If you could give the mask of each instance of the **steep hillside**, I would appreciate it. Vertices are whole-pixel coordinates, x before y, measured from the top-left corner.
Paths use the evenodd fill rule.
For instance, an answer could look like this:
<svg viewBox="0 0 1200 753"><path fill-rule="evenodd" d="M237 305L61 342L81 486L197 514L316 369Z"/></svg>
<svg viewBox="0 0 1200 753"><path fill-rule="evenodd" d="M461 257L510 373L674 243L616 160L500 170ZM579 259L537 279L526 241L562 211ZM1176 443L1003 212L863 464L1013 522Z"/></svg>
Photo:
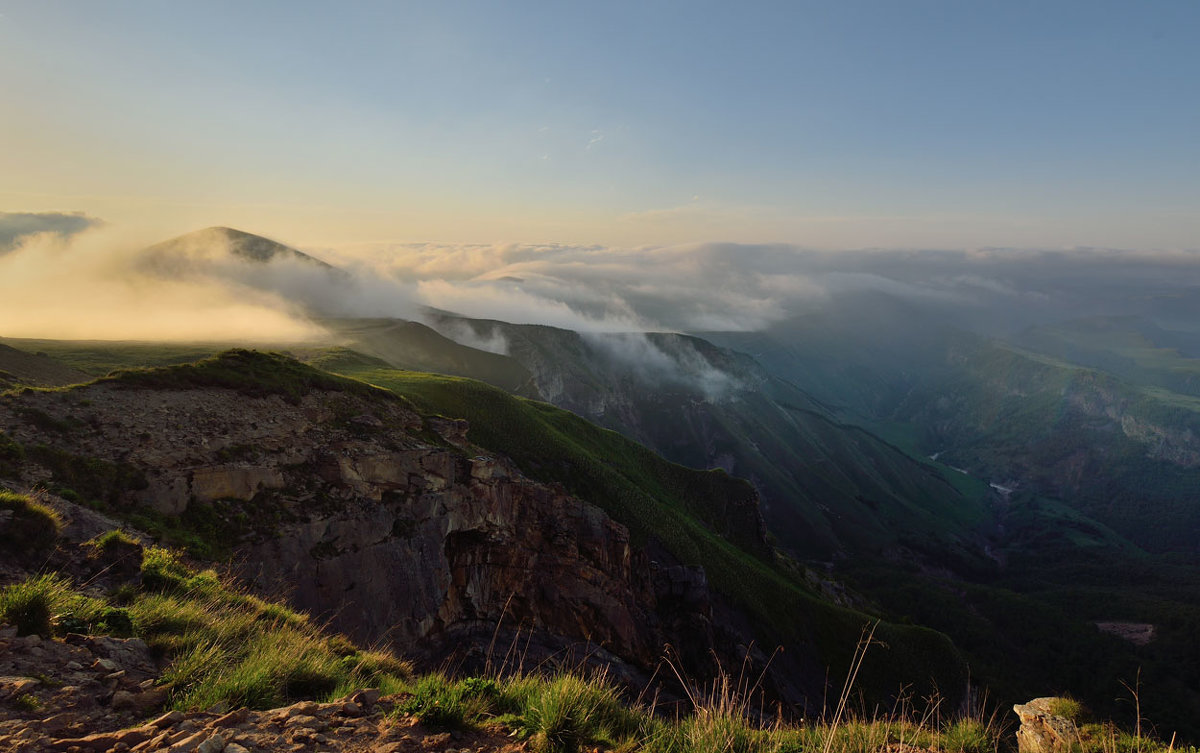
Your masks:
<svg viewBox="0 0 1200 753"><path fill-rule="evenodd" d="M916 454L931 454L952 479L992 486L991 569L955 570L955 577L909 569L865 567L861 574L845 576L896 613L947 632L978 662L995 667L1007 687L1058 682L1102 706L1098 688L1114 688L1140 669L1153 680L1153 705L1190 729L1200 714L1200 675L1192 647L1200 630L1200 585L1195 534L1200 525L1195 457L1200 430L1194 398L1146 381L1131 381L1059 357L1086 354L1129 366L1128 376L1185 378L1190 366L1182 354L1148 346L1148 337L1173 337L1177 348L1186 348L1186 337L1157 332L1127 318L1093 319L1055 328L1040 327L1035 345L1058 356L1017 347L1003 340L955 330L953 321L901 316L901 307L879 305L895 316L820 316L784 323L765 333L712 335L717 340L758 354L777 375L796 382L837 411L841 420L869 427ZM1106 640L1096 626L1115 624L1152 626L1153 637L1143 645Z"/></svg>
<svg viewBox="0 0 1200 753"><path fill-rule="evenodd" d="M749 646L753 662L763 664L778 641L789 649L771 664L769 686L776 695L807 706L824 697L826 671L846 665L867 615L830 605L807 592L762 542L752 490L721 473L699 473L665 463L637 446L545 405L554 433L535 434L558 478L581 479L579 490L548 482L481 444L454 410L447 419L425 414L397 394L321 372L285 358L242 351L188 366L124 373L64 391L13 393L0 398L0 426L25 457L14 473L22 484L39 483L157 530L205 556L232 557L244 575L265 590L282 589L294 603L364 641L391 640L433 663L457 652L461 661L482 661L488 643L521 641L531 659L569 654L602 660L627 677L645 679L668 642L691 673L714 673L713 659L734 667ZM961 686L963 668L950 642L929 630L883 625L877 634L889 644L863 673L866 692L884 698L905 683L936 682L945 694ZM426 376L427 385L481 399L496 412L491 432L531 439L518 419L532 404L476 383ZM603 454L578 453L599 441Z"/></svg>
<svg viewBox="0 0 1200 753"><path fill-rule="evenodd" d="M323 319L320 323L331 331L336 341L345 347L380 358L395 368L467 377L483 381L518 395L535 398L540 397L528 369L509 357L460 344L417 322L394 319Z"/></svg>
<svg viewBox="0 0 1200 753"><path fill-rule="evenodd" d="M719 467L753 482L761 492L767 526L783 545L807 560L843 557L921 557L940 563L979 560L982 550L976 534L985 514L979 489L961 490L930 464L915 459L867 431L833 421L825 406L791 383L770 376L750 357L697 338L671 334L589 335L554 328L442 317L434 324L453 333L469 327L477 339L503 342L510 357L527 366L541 395L550 402L647 445L670 460L698 468Z"/></svg>
<svg viewBox="0 0 1200 753"><path fill-rule="evenodd" d="M1103 372L1022 351L999 342L963 339L947 350L947 361L957 366L952 375L916 389L895 409L894 419L922 427L924 447L943 452L946 460L985 477L1067 501L1072 507L1118 531L1138 545L1154 551L1200 552L1191 531L1200 530L1200 507L1191 500L1191 491L1200 488L1200 399L1156 388L1135 386Z"/></svg>

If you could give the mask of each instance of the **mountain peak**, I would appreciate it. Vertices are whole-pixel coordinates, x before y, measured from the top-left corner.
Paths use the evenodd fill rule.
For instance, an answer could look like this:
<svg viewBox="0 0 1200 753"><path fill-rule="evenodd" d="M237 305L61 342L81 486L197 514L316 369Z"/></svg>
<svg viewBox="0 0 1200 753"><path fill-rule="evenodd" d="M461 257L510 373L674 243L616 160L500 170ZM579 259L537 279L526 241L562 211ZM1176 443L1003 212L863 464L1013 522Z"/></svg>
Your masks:
<svg viewBox="0 0 1200 753"><path fill-rule="evenodd" d="M278 259L290 259L302 261L332 270L331 265L294 248L262 236L225 226L214 226L191 232L157 244L147 250L154 254L169 255L181 253L227 249L229 254L245 261L265 263Z"/></svg>

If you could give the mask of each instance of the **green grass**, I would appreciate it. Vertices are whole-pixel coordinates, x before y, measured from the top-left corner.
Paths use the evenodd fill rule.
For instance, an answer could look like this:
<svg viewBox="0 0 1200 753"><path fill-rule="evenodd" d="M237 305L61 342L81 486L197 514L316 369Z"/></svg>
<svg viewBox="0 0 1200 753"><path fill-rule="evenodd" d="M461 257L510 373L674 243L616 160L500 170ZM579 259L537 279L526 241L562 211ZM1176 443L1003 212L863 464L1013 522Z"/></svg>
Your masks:
<svg viewBox="0 0 1200 753"><path fill-rule="evenodd" d="M502 693L503 700L517 711L519 731L528 738L532 749L538 753L573 753L585 745L598 742L609 748L641 738L653 726L649 719L631 709L612 684L608 683L604 675L587 676L566 673L546 678L519 677L505 683Z"/></svg>
<svg viewBox="0 0 1200 753"><path fill-rule="evenodd" d="M25 459L24 449L19 443L4 432L0 430L0 478L18 478Z"/></svg>
<svg viewBox="0 0 1200 753"><path fill-rule="evenodd" d="M348 379L310 367L282 354L240 349L233 349L196 362L163 367L119 371L102 378L98 382L133 389L160 389L179 390L213 388L229 389L253 397L278 395L294 405L304 396L315 390L345 392L378 400L396 400L395 396L359 381Z"/></svg>
<svg viewBox="0 0 1200 753"><path fill-rule="evenodd" d="M1080 723L1084 721L1086 714L1086 709L1079 701L1073 698L1064 696L1062 697L1055 697L1051 702L1048 709L1051 714L1063 717L1073 722Z"/></svg>
<svg viewBox="0 0 1200 753"><path fill-rule="evenodd" d="M54 573L28 577L23 581L6 586L0 593L0 620L15 625L19 635L37 634L43 637L73 633L95 632L126 637L132 634L132 624L127 610L79 592L67 578Z"/></svg>
<svg viewBox="0 0 1200 753"><path fill-rule="evenodd" d="M535 753L577 753L594 748L651 753L873 753L899 743L939 753L985 753L1008 749L1012 730L980 716L940 718L932 710L916 717L905 704L888 713L841 714L829 720L791 722L751 708L745 685L723 676L707 690L692 689L691 708L673 716L640 701L633 701L604 674L562 670L545 674L456 678L441 672L414 678L409 665L388 652L363 650L311 623L305 615L246 593L211 571L196 571L171 550L151 546L144 561L141 587L126 590L131 626L167 663L159 683L169 691L170 705L181 710L250 708L267 710L300 700L329 701L364 687L379 687L384 694L398 694L395 714L412 715L433 729L497 728L525 741ZM63 576L52 574L31 578L0 591L0 618L23 627L23 634L63 633L66 619L75 619L92 634L110 632L98 616L119 609L105 600L82 593ZM1156 739L1132 735L1108 723L1081 727L1082 753L1164 753L1168 748ZM29 714L41 710L34 702L16 706ZM855 698L857 690L850 681L842 701ZM1175 747L1182 753L1196 753L1194 748Z"/></svg>
<svg viewBox="0 0 1200 753"><path fill-rule="evenodd" d="M125 549L130 549L140 546L140 542L129 533L119 529L113 529L97 536L84 544L99 552L106 554L112 554Z"/></svg>
<svg viewBox="0 0 1200 753"><path fill-rule="evenodd" d="M143 590L128 608L135 630L156 651L172 661L162 679L170 689L172 706L182 709L247 706L253 708L268 708L303 699L328 699L364 686L400 687L412 670L406 663L382 653L361 651L344 639L325 634L302 614L242 592L211 570L199 571L185 564L175 552L158 546L145 549L141 575Z"/></svg>
<svg viewBox="0 0 1200 753"><path fill-rule="evenodd" d="M30 578L18 583L7 586L0 593L0 618L17 628L18 636L31 635L46 637L52 636L52 620L56 610L71 594L70 582L57 575L49 574Z"/></svg>
<svg viewBox="0 0 1200 753"><path fill-rule="evenodd" d="M145 488L147 484L144 474L139 470L123 463L113 463L97 458L78 455L44 444L35 444L25 448L26 457L50 470L52 482L49 486L51 491L70 501L104 510L109 510L120 504L126 492Z"/></svg>
<svg viewBox="0 0 1200 753"><path fill-rule="evenodd" d="M29 557L44 551L54 543L62 528L62 520L58 513L52 508L25 495L0 489L0 510L11 511L12 517L0 529L0 550L23 557Z"/></svg>
<svg viewBox="0 0 1200 753"><path fill-rule="evenodd" d="M184 344L108 341L72 341L0 338L0 342L30 353L43 353L74 368L95 376L104 376L115 370L142 367L154 367L193 362L211 356L227 347L213 344Z"/></svg>

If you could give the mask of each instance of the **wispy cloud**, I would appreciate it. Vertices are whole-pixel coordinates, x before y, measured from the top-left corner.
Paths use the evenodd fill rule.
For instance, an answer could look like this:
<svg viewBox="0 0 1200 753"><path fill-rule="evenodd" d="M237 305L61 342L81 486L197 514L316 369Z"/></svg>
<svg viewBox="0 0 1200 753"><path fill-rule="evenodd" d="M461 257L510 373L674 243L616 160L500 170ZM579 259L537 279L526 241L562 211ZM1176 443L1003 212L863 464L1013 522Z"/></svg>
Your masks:
<svg viewBox="0 0 1200 753"><path fill-rule="evenodd" d="M42 212L38 213L18 212L0 212L0 253L11 251L26 240L38 235L48 235L61 241L104 224L101 220L77 212Z"/></svg>

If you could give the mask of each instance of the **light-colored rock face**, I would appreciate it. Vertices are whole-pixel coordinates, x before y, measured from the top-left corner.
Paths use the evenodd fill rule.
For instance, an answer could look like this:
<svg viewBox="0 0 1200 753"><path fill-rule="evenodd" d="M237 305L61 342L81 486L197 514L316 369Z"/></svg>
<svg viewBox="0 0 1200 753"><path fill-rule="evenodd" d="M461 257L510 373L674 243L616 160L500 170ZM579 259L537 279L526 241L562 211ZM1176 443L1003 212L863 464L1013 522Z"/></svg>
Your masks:
<svg viewBox="0 0 1200 753"><path fill-rule="evenodd" d="M259 492L265 489L278 489L284 486L283 474L278 468L255 466L218 466L194 469L190 474L190 495L201 502L209 502L221 499L233 499L249 501Z"/></svg>
<svg viewBox="0 0 1200 753"><path fill-rule="evenodd" d="M1075 722L1053 713L1056 703L1062 699L1051 697L1035 698L1026 704L1015 705L1013 709L1020 719L1020 727L1016 733L1019 753L1064 753L1079 745L1079 732Z"/></svg>
<svg viewBox="0 0 1200 753"><path fill-rule="evenodd" d="M502 622L510 636L524 632L547 656L569 645L586 643L619 663L646 668L656 664L665 643L693 645L706 658L712 644L711 607L703 569L654 564L632 545L626 528L559 487L531 481L507 460L467 445L464 422L437 420L424 427L441 433L444 445L417 437L423 421L401 403L316 391L292 405L278 397L249 397L224 390L151 391L97 385L68 392L23 395L20 403L0 400L0 427L23 444L43 442L70 453L117 463L143 474L146 488L125 490L117 505L148 505L165 514L224 514L241 521L240 537L229 542L242 575L264 592L279 595L362 642L391 641L405 652L437 661L452 653L487 646ZM31 408L76 427L47 436L22 418ZM740 635L726 643L752 644L752 638Z"/></svg>

